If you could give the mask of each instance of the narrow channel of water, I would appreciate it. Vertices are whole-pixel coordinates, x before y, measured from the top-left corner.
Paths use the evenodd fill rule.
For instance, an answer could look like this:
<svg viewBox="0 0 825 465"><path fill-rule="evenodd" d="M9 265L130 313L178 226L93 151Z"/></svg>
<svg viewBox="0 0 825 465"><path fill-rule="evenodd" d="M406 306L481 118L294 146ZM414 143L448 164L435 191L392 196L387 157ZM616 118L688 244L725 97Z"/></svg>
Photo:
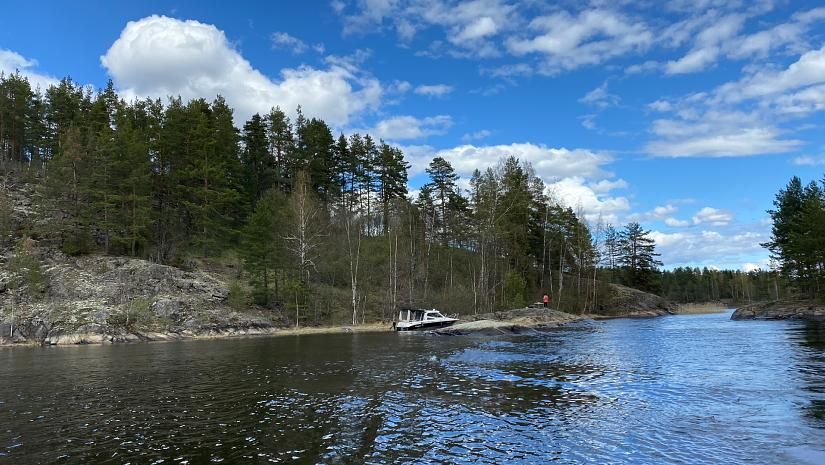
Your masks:
<svg viewBox="0 0 825 465"><path fill-rule="evenodd" d="M602 463L653 464L674 463L825 464L825 331L824 327L787 322L732 322L728 313L580 323L541 337L437 337L418 334L341 334L135 345L0 349L0 464L80 463L120 464L283 463Z"/></svg>

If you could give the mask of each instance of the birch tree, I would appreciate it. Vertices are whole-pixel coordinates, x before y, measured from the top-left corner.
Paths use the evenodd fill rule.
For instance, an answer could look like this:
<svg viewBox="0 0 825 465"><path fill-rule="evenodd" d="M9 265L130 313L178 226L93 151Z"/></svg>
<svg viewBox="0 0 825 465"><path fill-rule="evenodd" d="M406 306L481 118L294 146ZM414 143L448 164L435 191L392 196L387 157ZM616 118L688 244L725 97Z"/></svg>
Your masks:
<svg viewBox="0 0 825 465"><path fill-rule="evenodd" d="M347 217L345 225L347 240L350 276L351 294L352 322L353 326L357 324L358 308L359 301L358 294L358 274L360 261L361 241L362 234L360 225L356 223L352 218Z"/></svg>
<svg viewBox="0 0 825 465"><path fill-rule="evenodd" d="M296 177L296 183L289 201L292 219L289 231L283 238L286 244L287 250L294 260L298 273L298 283L302 291L307 292L309 283L311 271L316 269L316 263L323 234L321 224L323 220L323 211L319 204L314 197L309 180L305 173L299 173ZM296 326L298 325L299 315L299 306L298 299L299 289L296 288Z"/></svg>

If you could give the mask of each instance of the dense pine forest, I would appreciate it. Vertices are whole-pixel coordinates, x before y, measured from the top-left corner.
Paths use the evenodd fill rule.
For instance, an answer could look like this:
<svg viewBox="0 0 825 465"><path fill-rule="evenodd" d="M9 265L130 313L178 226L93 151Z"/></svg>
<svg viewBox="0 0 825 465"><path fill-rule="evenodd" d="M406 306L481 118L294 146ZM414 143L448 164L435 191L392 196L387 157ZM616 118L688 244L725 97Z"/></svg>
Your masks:
<svg viewBox="0 0 825 465"><path fill-rule="evenodd" d="M315 321L388 319L397 307L432 306L461 312L481 313L524 305L549 292L556 307L571 311L597 311L610 297L608 282L621 283L686 302L720 299L754 299L779 289L773 274L679 270L663 273L650 233L634 222L620 229L604 224L587 225L581 214L547 196L545 186L530 166L513 157L473 174L465 190L448 160L435 156L426 171L428 178L414 198L408 191L408 165L401 150L366 134L336 134L322 119L304 116L299 106L292 119L277 106L240 124L224 99L183 101L179 98L125 102L110 84L98 93L67 79L43 91L32 87L23 75L0 76L0 225L4 247L26 253L18 244L25 239L70 256L95 253L136 257L182 268L220 269L232 277L231 298L236 305L257 305ZM33 186L33 203L41 220L20 224L13 223L7 182Z"/></svg>
<svg viewBox="0 0 825 465"><path fill-rule="evenodd" d="M825 177L818 183L813 181L804 186L799 177L793 177L786 186L777 193L774 202L774 209L768 210L773 222L771 240L763 245L769 249L781 275L790 285L796 296L812 299L825 299Z"/></svg>

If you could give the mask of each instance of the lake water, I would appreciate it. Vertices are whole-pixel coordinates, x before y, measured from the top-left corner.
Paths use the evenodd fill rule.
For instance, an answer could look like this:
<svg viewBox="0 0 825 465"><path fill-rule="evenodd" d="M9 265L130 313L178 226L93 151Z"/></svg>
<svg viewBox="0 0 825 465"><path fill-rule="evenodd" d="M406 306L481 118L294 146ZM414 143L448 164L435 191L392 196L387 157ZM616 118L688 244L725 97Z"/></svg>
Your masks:
<svg viewBox="0 0 825 465"><path fill-rule="evenodd" d="M728 313L580 323L539 337L447 337L390 333L323 335L112 346L0 349L0 464L43 464L372 463L596 463L659 464L672 463L825 464L825 328L800 323L731 321Z"/></svg>

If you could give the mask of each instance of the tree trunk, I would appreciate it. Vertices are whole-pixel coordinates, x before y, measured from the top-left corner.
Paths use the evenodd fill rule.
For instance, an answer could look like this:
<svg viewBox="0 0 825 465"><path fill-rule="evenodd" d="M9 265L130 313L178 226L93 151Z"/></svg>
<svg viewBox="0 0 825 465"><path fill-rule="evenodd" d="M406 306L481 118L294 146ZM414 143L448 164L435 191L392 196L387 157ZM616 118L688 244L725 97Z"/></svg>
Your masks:
<svg viewBox="0 0 825 465"><path fill-rule="evenodd" d="M357 232L357 240L355 244L355 248L353 248L352 227L349 217L345 225L346 229L350 266L351 288L352 323L352 325L357 325L358 295L358 272L360 260L360 254L361 232L360 226L356 226Z"/></svg>
<svg viewBox="0 0 825 465"><path fill-rule="evenodd" d="M10 328L9 337L11 341L13 338L14 329L15 307L15 296L13 292L10 293L11 299L11 309Z"/></svg>
<svg viewBox="0 0 825 465"><path fill-rule="evenodd" d="M560 249L560 253L559 276L559 282L557 300L557 310L561 309L560 308L561 295L563 290L563 276L564 252L566 245L566 240L562 242L562 246Z"/></svg>

